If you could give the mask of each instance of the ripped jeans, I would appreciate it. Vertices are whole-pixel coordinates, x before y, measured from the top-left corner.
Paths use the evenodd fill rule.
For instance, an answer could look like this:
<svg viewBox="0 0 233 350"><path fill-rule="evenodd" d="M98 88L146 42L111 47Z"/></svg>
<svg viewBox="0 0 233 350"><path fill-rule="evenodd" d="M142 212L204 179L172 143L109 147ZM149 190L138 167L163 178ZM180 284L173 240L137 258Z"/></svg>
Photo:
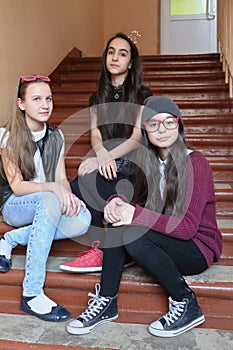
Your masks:
<svg viewBox="0 0 233 350"><path fill-rule="evenodd" d="M19 244L23 245L27 245L25 269L25 276L23 282L23 295L28 297L32 296L36 296L42 293L46 274L46 264L53 240L72 238L82 235L88 230L91 220L91 215L87 208L85 212L81 209L78 215L68 216L61 213L60 205L58 197L53 192L38 192L18 197L12 194L6 202L2 210L3 218L6 223L17 228L6 233L4 237L7 243L14 248Z"/></svg>

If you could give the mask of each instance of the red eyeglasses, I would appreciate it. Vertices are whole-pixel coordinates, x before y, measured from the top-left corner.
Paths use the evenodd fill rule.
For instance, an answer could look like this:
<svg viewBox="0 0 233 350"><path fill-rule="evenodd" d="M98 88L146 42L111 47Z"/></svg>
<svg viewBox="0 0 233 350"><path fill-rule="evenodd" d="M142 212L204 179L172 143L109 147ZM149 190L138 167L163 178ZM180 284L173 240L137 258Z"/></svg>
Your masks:
<svg viewBox="0 0 233 350"><path fill-rule="evenodd" d="M170 116L165 119L166 120L160 121L155 119L151 119L145 122L144 121L144 126L147 131L150 132L155 132L159 129L161 124L168 130L172 130L178 128L179 118L174 116Z"/></svg>
<svg viewBox="0 0 233 350"><path fill-rule="evenodd" d="M50 82L51 80L48 76L36 75L23 75L25 76L20 76L20 80L21 79L26 82L37 81L35 80L40 79L42 81L46 82Z"/></svg>

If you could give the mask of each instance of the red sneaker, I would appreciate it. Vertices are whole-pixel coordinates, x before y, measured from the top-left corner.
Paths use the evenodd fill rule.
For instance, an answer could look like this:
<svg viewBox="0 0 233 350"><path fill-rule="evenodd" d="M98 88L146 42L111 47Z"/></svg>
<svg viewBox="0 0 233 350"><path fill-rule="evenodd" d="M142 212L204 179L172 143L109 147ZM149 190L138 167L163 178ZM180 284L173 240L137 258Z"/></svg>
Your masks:
<svg viewBox="0 0 233 350"><path fill-rule="evenodd" d="M66 272L83 273L98 272L102 271L103 252L99 249L98 248L100 244L100 241L94 241L92 244L92 248L83 252L79 253L76 259L71 261L66 262L60 265L59 268L64 271ZM128 256L124 267L128 267L134 264L134 262L130 256Z"/></svg>
<svg viewBox="0 0 233 350"><path fill-rule="evenodd" d="M75 272L79 273L86 272L97 272L102 271L102 266L103 252L97 247L100 245L100 241L94 241L92 244L92 248L83 252L79 253L76 259L71 261L66 262L60 265L59 268L64 271L69 272Z"/></svg>

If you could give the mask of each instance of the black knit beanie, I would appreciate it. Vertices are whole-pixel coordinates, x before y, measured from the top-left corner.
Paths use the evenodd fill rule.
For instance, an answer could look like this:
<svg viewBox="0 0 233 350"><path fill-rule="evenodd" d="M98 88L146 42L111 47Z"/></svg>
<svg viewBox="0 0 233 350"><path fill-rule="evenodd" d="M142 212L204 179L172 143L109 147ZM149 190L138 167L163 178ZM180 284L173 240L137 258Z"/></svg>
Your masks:
<svg viewBox="0 0 233 350"><path fill-rule="evenodd" d="M174 116L179 117L182 121L182 116L178 106L177 105L173 100L168 97L162 96L151 96L147 98L146 98L144 102L145 107L143 108L141 125L142 123L142 126L144 122L150 119L157 114L162 113L168 113Z"/></svg>

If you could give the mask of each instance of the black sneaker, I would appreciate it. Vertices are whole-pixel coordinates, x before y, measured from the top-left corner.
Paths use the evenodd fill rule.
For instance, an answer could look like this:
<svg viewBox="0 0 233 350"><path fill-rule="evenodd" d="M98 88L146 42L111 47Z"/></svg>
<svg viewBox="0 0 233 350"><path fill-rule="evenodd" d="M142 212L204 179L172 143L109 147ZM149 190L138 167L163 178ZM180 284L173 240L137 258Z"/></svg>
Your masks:
<svg viewBox="0 0 233 350"><path fill-rule="evenodd" d="M11 263L11 259L8 259L4 256L6 255L0 255L0 272L8 272L10 270L12 262Z"/></svg>
<svg viewBox="0 0 233 350"><path fill-rule="evenodd" d="M117 296L113 297L103 297L99 295L100 285L96 283L96 294L89 293L88 295L92 297L88 303L89 305L85 311L75 319L70 322L67 326L67 332L72 334L79 335L85 334L89 333L94 330L94 328L104 323L112 321L118 318Z"/></svg>
<svg viewBox="0 0 233 350"><path fill-rule="evenodd" d="M172 337L177 336L203 323L205 319L193 293L191 298L184 298L179 302L175 301L169 296L169 312L165 315L159 319L150 324L149 328L149 332L155 336L164 337Z"/></svg>

